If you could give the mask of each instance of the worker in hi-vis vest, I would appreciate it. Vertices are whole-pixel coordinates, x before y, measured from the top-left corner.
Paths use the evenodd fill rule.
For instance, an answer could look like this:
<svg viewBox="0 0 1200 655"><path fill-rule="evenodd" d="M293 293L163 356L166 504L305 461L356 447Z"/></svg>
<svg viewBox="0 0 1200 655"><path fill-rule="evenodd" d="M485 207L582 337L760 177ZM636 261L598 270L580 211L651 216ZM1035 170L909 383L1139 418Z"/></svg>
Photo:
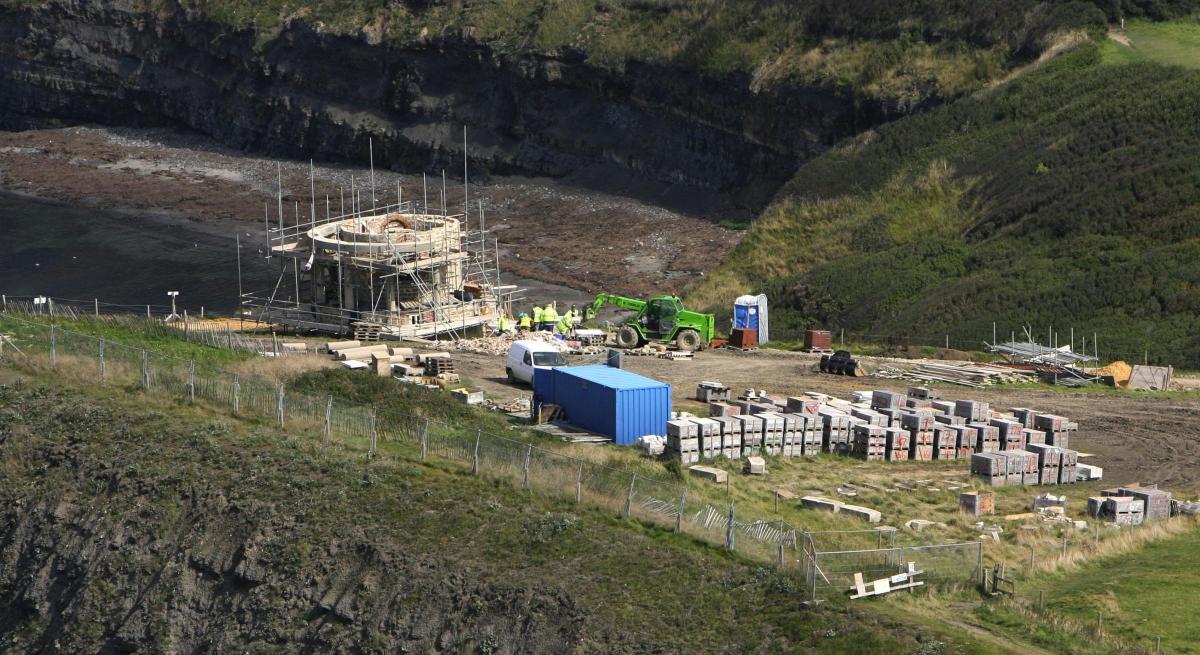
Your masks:
<svg viewBox="0 0 1200 655"><path fill-rule="evenodd" d="M545 330L552 330L555 324L559 321L560 317L553 304L549 303L544 309L543 316L543 320L546 326Z"/></svg>
<svg viewBox="0 0 1200 655"><path fill-rule="evenodd" d="M521 312L518 318L518 325L521 330L528 331L531 329L531 325L532 321L528 313L524 312Z"/></svg>
<svg viewBox="0 0 1200 655"><path fill-rule="evenodd" d="M544 311L542 307L535 305L532 310L533 312L533 316L534 330L541 331L544 327Z"/></svg>

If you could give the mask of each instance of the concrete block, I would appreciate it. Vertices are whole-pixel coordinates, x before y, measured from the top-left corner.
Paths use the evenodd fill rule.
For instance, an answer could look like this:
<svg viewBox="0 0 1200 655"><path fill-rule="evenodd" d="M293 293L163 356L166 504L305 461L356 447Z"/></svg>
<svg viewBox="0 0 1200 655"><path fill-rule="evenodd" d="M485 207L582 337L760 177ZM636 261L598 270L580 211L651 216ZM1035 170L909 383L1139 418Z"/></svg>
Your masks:
<svg viewBox="0 0 1200 655"><path fill-rule="evenodd" d="M767 473L766 463L764 458L757 456L748 456L744 466L744 472L751 475L763 475Z"/></svg>
<svg viewBox="0 0 1200 655"><path fill-rule="evenodd" d="M844 504L839 501L819 496L806 496L801 498L801 504L802 508L833 512L837 512Z"/></svg>
<svg viewBox="0 0 1200 655"><path fill-rule="evenodd" d="M723 484L727 482L728 472L722 469L712 467L696 465L688 467L688 471L692 476L718 484Z"/></svg>
<svg viewBox="0 0 1200 655"><path fill-rule="evenodd" d="M879 523L882 517L881 512L865 507L854 505L842 505L837 512L841 514L847 514L870 523Z"/></svg>

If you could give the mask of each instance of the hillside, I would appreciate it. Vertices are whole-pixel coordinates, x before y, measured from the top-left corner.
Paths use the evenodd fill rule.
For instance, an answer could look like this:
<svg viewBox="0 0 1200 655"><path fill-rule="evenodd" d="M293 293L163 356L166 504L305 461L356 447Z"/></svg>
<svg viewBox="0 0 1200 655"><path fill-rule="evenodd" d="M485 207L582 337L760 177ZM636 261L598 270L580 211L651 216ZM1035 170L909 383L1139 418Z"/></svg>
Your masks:
<svg viewBox="0 0 1200 655"><path fill-rule="evenodd" d="M1150 359L1188 366L1199 365L1200 293L1200 134L1195 127L1200 111L1200 72L1155 63L1141 50L1133 63L1111 63L1110 44L1089 44L1013 81L941 108L861 134L801 168L717 273L694 294L695 303L719 308L731 294L751 289L771 294L775 303L773 334L778 337L814 325L880 335L909 335L916 343L941 343L943 337L976 344L991 337L993 320L1004 335L1027 323L1044 335L1048 326L1099 334L1102 353L1140 360L1146 350Z"/></svg>
<svg viewBox="0 0 1200 655"><path fill-rule="evenodd" d="M561 178L584 189L614 192L686 208L691 215L745 221L758 213L798 166L846 137L985 87L1065 41L1101 31L1119 15L1170 14L1195 1L1126 0L1102 3L1022 0L905 3L766 0L470 0L443 1L313 0L101 0L84 4L58 0L0 0L0 130L92 123L136 127L165 127L199 132L235 149L291 158L365 163L372 142L375 166L412 173L462 170L463 126L467 126L473 179L516 174Z"/></svg>
<svg viewBox="0 0 1200 655"><path fill-rule="evenodd" d="M647 524L620 520L615 512L529 493L438 458L368 457L346 445L286 434L252 420L229 418L228 413L121 386L78 388L67 379L21 368L0 368L0 651L124 652L523 653L786 652L851 653L916 652L926 641L966 653L985 652L970 638L961 639L849 606L802 612L797 578ZM347 398L370 389L385 394L382 380L335 374L320 379L322 390ZM422 411L451 410L463 425L479 425L479 414L441 394ZM421 392L408 390L411 401L420 402Z"/></svg>

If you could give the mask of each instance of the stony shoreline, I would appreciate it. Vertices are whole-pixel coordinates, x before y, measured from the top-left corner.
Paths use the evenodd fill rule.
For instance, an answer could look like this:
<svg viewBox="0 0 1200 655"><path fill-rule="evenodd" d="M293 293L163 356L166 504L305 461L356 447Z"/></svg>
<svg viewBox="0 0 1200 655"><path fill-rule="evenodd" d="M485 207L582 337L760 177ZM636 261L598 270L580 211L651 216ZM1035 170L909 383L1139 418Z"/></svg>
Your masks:
<svg viewBox="0 0 1200 655"><path fill-rule="evenodd" d="M276 167L281 172L284 192L284 220L290 222L297 213L306 213L311 194L306 163L235 153L203 137L169 130L89 127L0 132L0 188L14 193L141 215L189 219L201 223L240 221L262 227L264 205L275 221ZM681 292L696 276L714 268L733 249L741 235L704 220L626 198L575 189L550 179L494 178L483 184L472 184L470 196L476 221L480 201L488 224L500 244L502 269L523 278L590 293L602 290L639 295L661 292ZM324 212L326 195L334 213L341 204L349 205L350 189L369 187L370 171L356 167L322 164L315 167L318 212ZM375 170L376 199L395 201L397 182L407 199L422 193L421 177ZM448 179L446 190L449 211L461 211L463 193L460 181ZM440 202L441 180L427 182L430 206Z"/></svg>

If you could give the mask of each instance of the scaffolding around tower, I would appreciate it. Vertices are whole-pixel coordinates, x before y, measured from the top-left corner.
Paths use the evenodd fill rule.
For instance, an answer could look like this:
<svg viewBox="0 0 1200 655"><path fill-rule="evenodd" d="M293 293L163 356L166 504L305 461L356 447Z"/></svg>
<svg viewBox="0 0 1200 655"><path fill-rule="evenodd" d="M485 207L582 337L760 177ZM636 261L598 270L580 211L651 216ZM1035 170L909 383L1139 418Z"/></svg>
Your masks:
<svg viewBox="0 0 1200 655"><path fill-rule="evenodd" d="M399 188L395 204L362 208L353 203L351 212L317 220L314 206L306 223L297 219L294 225L267 226L268 262L278 263L278 280L269 295L264 292L242 294L242 305L247 312L265 321L334 334L376 334L384 338L460 336L465 332L494 323L516 298L517 287L500 284L499 255L479 215L476 229L470 229L467 214L450 214L415 203L399 201Z"/></svg>

